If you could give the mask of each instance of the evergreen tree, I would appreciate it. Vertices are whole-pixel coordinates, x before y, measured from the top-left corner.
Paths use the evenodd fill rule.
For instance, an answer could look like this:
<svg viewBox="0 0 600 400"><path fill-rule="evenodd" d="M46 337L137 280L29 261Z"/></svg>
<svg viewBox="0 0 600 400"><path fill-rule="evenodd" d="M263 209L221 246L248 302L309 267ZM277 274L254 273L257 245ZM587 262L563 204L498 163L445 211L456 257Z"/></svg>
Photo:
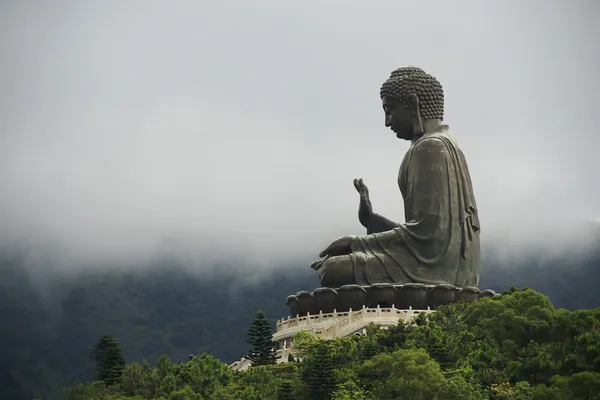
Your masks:
<svg viewBox="0 0 600 400"><path fill-rule="evenodd" d="M427 350L430 356L438 362L443 371L448 371L454 369L454 361L449 353L447 346L443 342L436 341L427 346Z"/></svg>
<svg viewBox="0 0 600 400"><path fill-rule="evenodd" d="M278 394L278 400L294 400L293 390L290 381L286 380L281 383Z"/></svg>
<svg viewBox="0 0 600 400"><path fill-rule="evenodd" d="M251 360L253 366L268 365L272 365L276 363L276 353L271 339L272 337L272 330L264 312L259 310L247 334L248 339L245 341L253 347L246 356L247 359Z"/></svg>
<svg viewBox="0 0 600 400"><path fill-rule="evenodd" d="M109 334L105 334L98 339L98 340L91 350L90 357L94 365L94 376L96 381L102 381L107 385L111 385L118 382L123 372L126 363L119 345L115 338Z"/></svg>
<svg viewBox="0 0 600 400"><path fill-rule="evenodd" d="M316 350L313 359L306 365L305 380L308 388L309 398L312 400L326 400L330 399L331 395L335 388L335 376L329 343L322 341L315 344Z"/></svg>
<svg viewBox="0 0 600 400"><path fill-rule="evenodd" d="M369 336L365 336L361 335L357 341L359 350L359 357L360 361L364 361L373 357L379 353L379 348L378 343L375 342L376 338Z"/></svg>

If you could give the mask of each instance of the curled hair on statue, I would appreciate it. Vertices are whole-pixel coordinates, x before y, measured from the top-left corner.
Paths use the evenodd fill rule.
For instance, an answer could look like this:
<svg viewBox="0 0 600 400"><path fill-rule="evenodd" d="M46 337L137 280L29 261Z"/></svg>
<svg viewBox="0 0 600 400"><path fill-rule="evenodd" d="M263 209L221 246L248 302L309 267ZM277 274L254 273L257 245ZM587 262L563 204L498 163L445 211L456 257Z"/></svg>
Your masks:
<svg viewBox="0 0 600 400"><path fill-rule="evenodd" d="M443 120L444 106L444 96L443 89L438 80L421 69L417 67L407 66L395 70L391 73L390 77L382 86L380 90L380 97L389 97L400 101L405 107L409 107L409 98L412 94L418 98L419 115L421 119L438 119Z"/></svg>

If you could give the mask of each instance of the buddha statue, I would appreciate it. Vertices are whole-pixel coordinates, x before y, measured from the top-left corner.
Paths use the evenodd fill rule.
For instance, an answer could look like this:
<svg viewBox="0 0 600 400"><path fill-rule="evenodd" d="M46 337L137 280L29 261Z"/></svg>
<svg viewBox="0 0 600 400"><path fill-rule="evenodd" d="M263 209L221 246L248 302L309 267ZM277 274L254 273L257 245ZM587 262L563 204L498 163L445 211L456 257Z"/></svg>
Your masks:
<svg viewBox="0 0 600 400"><path fill-rule="evenodd" d="M380 95L385 116L385 126L391 129L399 139L408 140L411 144L400 165L398 183L404 203L405 223L398 223L376 213L373 209L367 186L362 179L354 179L354 185L360 197L358 217L360 222L366 229L366 235L342 237L334 241L319 254L320 259L310 266L318 271L322 287L335 288L350 284L369 285L377 283L392 283L396 284L419 283L430 285L449 284L459 287L478 287L480 271L480 224L470 176L465 157L448 126L443 124L444 100L443 88L437 79L417 67L408 66L394 70L381 87Z"/></svg>

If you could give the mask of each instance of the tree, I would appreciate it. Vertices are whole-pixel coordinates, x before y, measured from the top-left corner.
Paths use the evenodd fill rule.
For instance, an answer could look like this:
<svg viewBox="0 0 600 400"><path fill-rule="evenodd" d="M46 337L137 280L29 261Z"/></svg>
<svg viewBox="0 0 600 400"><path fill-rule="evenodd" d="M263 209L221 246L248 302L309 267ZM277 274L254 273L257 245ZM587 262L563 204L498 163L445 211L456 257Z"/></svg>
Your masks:
<svg viewBox="0 0 600 400"><path fill-rule="evenodd" d="M407 350L398 350L392 353L386 353L380 354L364 362L358 372L364 386L369 388L375 398L382 400L391 399L432 399L437 398L447 383L438 363L432 359L424 349L411 349Z"/></svg>
<svg viewBox="0 0 600 400"><path fill-rule="evenodd" d="M246 356L252 363L252 366L268 365L272 365L276 363L276 353L271 339L272 337L272 330L264 312L259 310L247 334L248 339L245 341L253 347Z"/></svg>
<svg viewBox="0 0 600 400"><path fill-rule="evenodd" d="M600 398L600 373L587 371L578 373L569 377L559 376L552 377L552 383L549 388L542 385L536 387L534 399L562 400L563 399L596 399Z"/></svg>
<svg viewBox="0 0 600 400"><path fill-rule="evenodd" d="M250 388L254 389L254 393L262 399L276 399L280 382L275 375L272 366L258 366L249 369L241 374L237 375L236 384L241 391Z"/></svg>
<svg viewBox="0 0 600 400"><path fill-rule="evenodd" d="M98 339L98 340L91 350L90 357L94 365L94 374L95 380L103 381L107 385L112 385L118 382L123 372L126 363L121 350L119 344L115 338L109 334L105 334Z"/></svg>
<svg viewBox="0 0 600 400"><path fill-rule="evenodd" d="M353 381L351 380L338 385L332 395L331 400L367 400L367 394Z"/></svg>
<svg viewBox="0 0 600 400"><path fill-rule="evenodd" d="M148 362L146 360L141 364L135 363L126 365L120 380L120 388L123 393L129 396L133 396L138 395L144 398L153 398L157 393L161 385L161 379L152 368Z"/></svg>
<svg viewBox="0 0 600 400"><path fill-rule="evenodd" d="M103 399L113 394L111 388L107 388L103 382L98 381L98 382L89 383L75 382L68 386L63 389L63 395L66 400L82 400L99 399Z"/></svg>
<svg viewBox="0 0 600 400"><path fill-rule="evenodd" d="M314 356L306 360L302 363L304 368L304 379L308 388L309 398L313 400L326 400L330 399L331 395L335 388L335 374L332 359L331 343L326 341L319 341L314 344L315 348Z"/></svg>
<svg viewBox="0 0 600 400"><path fill-rule="evenodd" d="M193 392L199 394L201 399L212 399L216 397L219 392L229 385L233 374L230 368L219 360L205 353L202 353L179 367L176 374L177 382L177 386L181 388L187 386L191 388Z"/></svg>
<svg viewBox="0 0 600 400"><path fill-rule="evenodd" d="M294 398L292 386L290 382L286 380L282 382L279 388L278 396L278 400L293 400Z"/></svg>

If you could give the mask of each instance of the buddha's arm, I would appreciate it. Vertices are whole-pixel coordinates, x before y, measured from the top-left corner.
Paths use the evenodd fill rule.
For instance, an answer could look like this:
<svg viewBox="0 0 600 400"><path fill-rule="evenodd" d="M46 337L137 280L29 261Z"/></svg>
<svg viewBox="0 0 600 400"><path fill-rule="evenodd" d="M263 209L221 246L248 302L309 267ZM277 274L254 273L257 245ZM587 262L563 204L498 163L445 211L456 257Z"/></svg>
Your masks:
<svg viewBox="0 0 600 400"><path fill-rule="evenodd" d="M400 237L406 237L405 234L418 241L426 241L434 235L442 234L439 223L441 214L450 212L449 169L452 162L446 146L439 138L425 138L415 148L409 165L407 195L405 200L406 224L397 224L381 216L373 216L373 228L380 228L371 230L364 238L368 242L372 240L380 241L385 239L396 240Z"/></svg>
<svg viewBox="0 0 600 400"><path fill-rule="evenodd" d="M369 219L367 229L367 234L378 233L388 231L390 230L401 225L381 215L376 213L372 213Z"/></svg>

